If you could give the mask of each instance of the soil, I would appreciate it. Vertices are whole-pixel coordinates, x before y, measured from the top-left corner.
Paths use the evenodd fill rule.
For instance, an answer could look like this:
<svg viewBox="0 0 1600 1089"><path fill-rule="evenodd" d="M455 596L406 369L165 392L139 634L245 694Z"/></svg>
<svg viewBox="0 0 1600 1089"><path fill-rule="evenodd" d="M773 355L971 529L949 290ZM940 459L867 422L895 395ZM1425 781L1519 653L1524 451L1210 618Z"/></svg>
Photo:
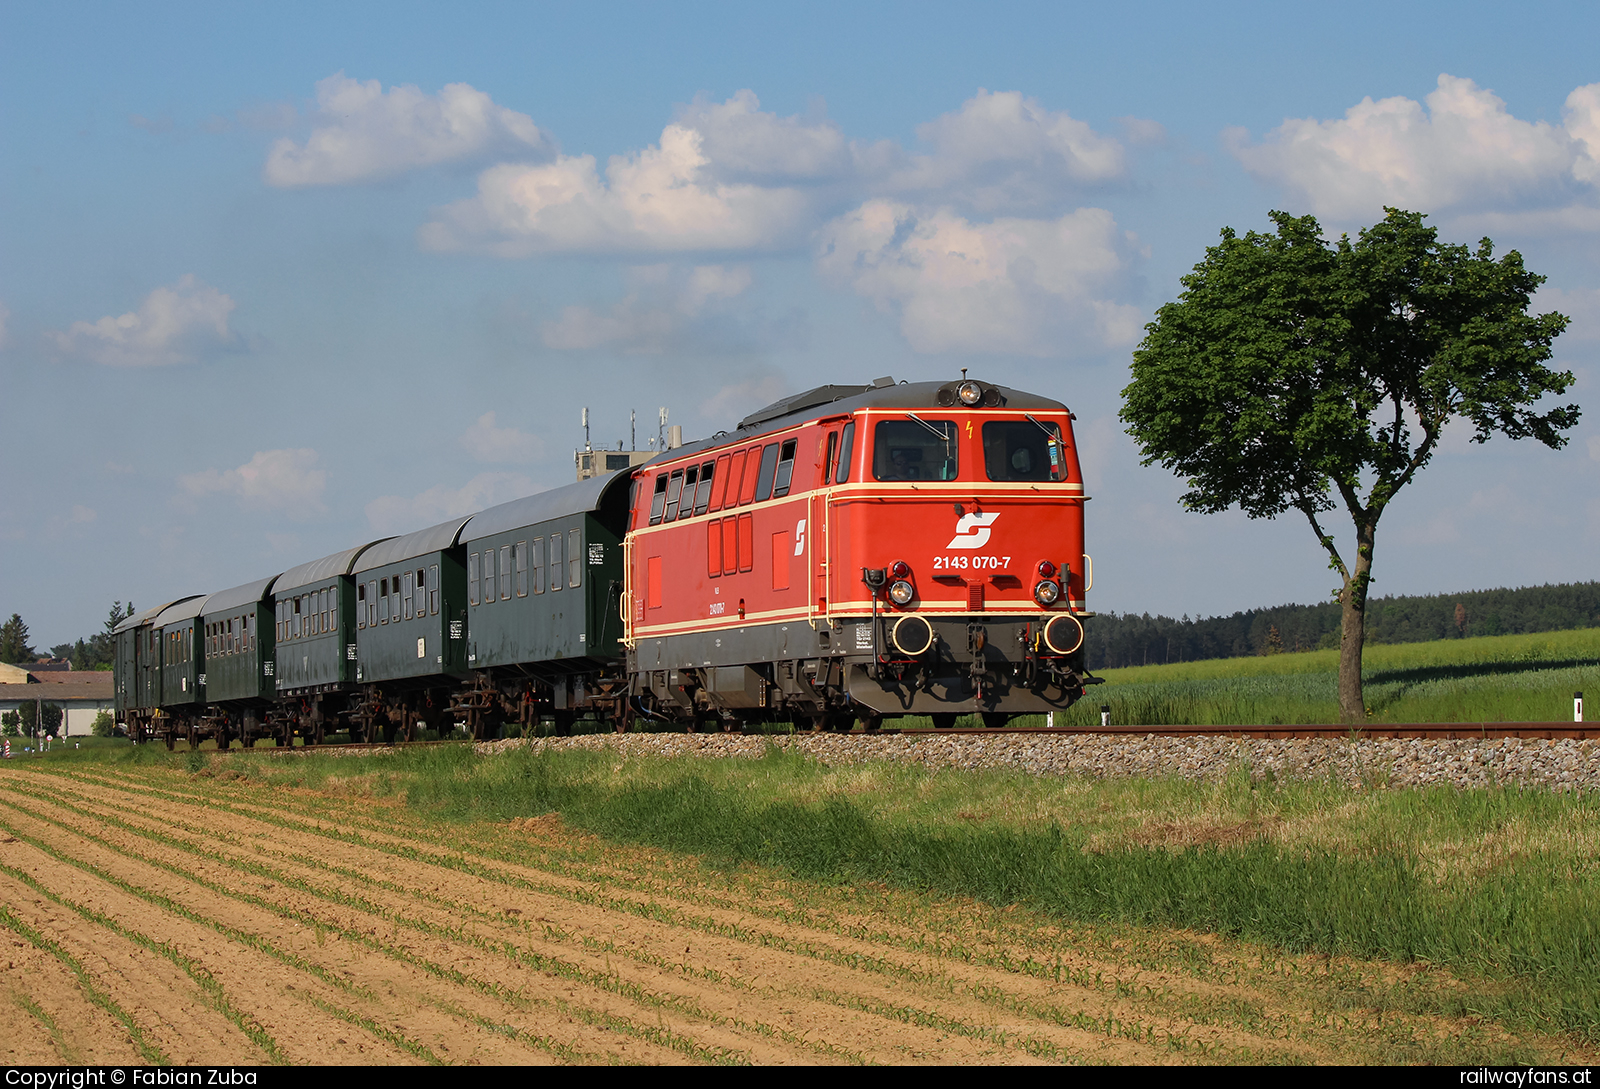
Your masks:
<svg viewBox="0 0 1600 1089"><path fill-rule="evenodd" d="M4 768L0 783L0 993L12 1013L0 1063L142 1063L1015 1063L1352 1062L1547 1055L1581 1056L1567 1041L1518 1041L1491 1024L1459 1023L1329 1001L1329 993L1379 993L1386 967L1276 958L1196 935L1062 928L1058 920L878 887L832 887L759 870L715 871L694 858L606 843L546 816L496 824L449 824L384 800L157 769L81 768L65 771ZM1283 982L1300 972L1330 981L1310 990Z"/></svg>

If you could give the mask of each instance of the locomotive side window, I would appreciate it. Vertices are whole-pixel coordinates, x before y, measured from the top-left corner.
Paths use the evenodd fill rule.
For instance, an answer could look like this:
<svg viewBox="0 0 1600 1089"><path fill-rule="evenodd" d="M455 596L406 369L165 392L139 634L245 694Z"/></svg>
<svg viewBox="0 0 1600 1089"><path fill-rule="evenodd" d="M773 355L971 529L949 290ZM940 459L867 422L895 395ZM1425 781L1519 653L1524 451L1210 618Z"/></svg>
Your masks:
<svg viewBox="0 0 1600 1089"><path fill-rule="evenodd" d="M874 434L874 477L880 481L922 480L949 481L958 478L958 428L951 420L925 420L918 417L904 420L887 420L877 423Z"/></svg>
<svg viewBox="0 0 1600 1089"><path fill-rule="evenodd" d="M706 512L710 501L714 478L715 462L707 462L700 467L700 481L694 508L694 514L698 515Z"/></svg>
<svg viewBox="0 0 1600 1089"><path fill-rule="evenodd" d="M849 479L855 432L855 424L852 420L843 429L837 470L833 483L840 484L846 483Z"/></svg>
<svg viewBox="0 0 1600 1089"><path fill-rule="evenodd" d="M468 567L469 589L469 605L479 605L479 565L480 557L478 553L472 553L469 557Z"/></svg>
<svg viewBox="0 0 1600 1089"><path fill-rule="evenodd" d="M771 497L774 479L778 462L779 448L777 443L766 445L762 450L755 499L759 501L765 500Z"/></svg>
<svg viewBox="0 0 1600 1089"><path fill-rule="evenodd" d="M715 482L713 487L708 510L714 512L720 510L724 505L728 484L728 473L730 458L729 454L722 454L715 463Z"/></svg>
<svg viewBox="0 0 1600 1089"><path fill-rule="evenodd" d="M500 600L509 600L512 594L511 561L511 545L503 545L500 550L500 560L499 569L501 590L500 595Z"/></svg>
<svg viewBox="0 0 1600 1089"><path fill-rule="evenodd" d="M739 569L737 518L731 517L722 520L720 553L723 561L724 574L734 575Z"/></svg>
<svg viewBox="0 0 1600 1089"><path fill-rule="evenodd" d="M551 591L555 592L561 590L562 580L562 536L559 531L552 534L550 539L549 566L549 582Z"/></svg>
<svg viewBox="0 0 1600 1089"><path fill-rule="evenodd" d="M535 538L531 545L533 574L532 572L533 593L541 595L544 591L543 572L544 538Z"/></svg>
<svg viewBox="0 0 1600 1089"><path fill-rule="evenodd" d="M528 545L526 541L516 542L514 549L514 564L516 576L516 595L522 598L528 596Z"/></svg>
<svg viewBox="0 0 1600 1089"><path fill-rule="evenodd" d="M1031 420L1021 421L994 421L983 423L982 436L987 477L992 481L1059 481L1067 479L1063 442L1056 424L1036 424Z"/></svg>
<svg viewBox="0 0 1600 1089"><path fill-rule="evenodd" d="M707 533L708 577L719 577L723 572L723 526L725 522L732 520L714 519L706 523Z"/></svg>
<svg viewBox="0 0 1600 1089"><path fill-rule="evenodd" d="M668 484L665 511L662 521L669 522L674 521L677 515L680 494L684 485L682 469L672 473Z"/></svg>
<svg viewBox="0 0 1600 1089"><path fill-rule="evenodd" d="M652 498L649 519L649 525L657 525L662 521L665 508L668 482L668 475L663 473L656 477Z"/></svg>
<svg viewBox="0 0 1600 1089"><path fill-rule="evenodd" d="M759 477L759 466L763 453L761 446L754 446L745 452L741 483L738 493L738 503L743 506L753 501L757 488Z"/></svg>
<svg viewBox="0 0 1600 1089"><path fill-rule="evenodd" d="M582 557L581 531L577 529L568 530L568 553L569 586L575 588L581 586Z"/></svg>
<svg viewBox="0 0 1600 1089"><path fill-rule="evenodd" d="M789 439L783 443L780 457L777 466L775 485L772 494L775 498L787 495L790 490L796 452L797 440Z"/></svg>

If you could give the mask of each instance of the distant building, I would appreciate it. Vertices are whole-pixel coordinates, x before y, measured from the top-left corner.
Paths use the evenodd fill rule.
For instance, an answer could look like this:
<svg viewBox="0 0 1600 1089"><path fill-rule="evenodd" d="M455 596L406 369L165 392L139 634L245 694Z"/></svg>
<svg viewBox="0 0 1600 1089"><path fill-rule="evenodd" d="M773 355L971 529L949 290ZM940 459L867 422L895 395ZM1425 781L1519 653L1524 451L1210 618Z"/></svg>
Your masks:
<svg viewBox="0 0 1600 1089"><path fill-rule="evenodd" d="M92 733L92 725L100 710L114 710L114 681L112 671L76 671L61 667L54 661L26 667L0 665L0 714L20 710L24 704L51 704L61 707L64 713L62 736L84 736Z"/></svg>

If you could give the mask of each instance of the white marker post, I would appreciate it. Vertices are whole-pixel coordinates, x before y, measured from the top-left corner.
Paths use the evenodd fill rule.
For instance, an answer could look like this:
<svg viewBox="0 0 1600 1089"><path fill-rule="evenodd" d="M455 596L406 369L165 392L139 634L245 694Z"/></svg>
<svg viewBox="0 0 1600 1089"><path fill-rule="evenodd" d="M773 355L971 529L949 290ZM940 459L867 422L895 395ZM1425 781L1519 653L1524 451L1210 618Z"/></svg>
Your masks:
<svg viewBox="0 0 1600 1089"><path fill-rule="evenodd" d="M1574 694L1574 723L1583 723L1583 693L1577 690Z"/></svg>
<svg viewBox="0 0 1600 1089"><path fill-rule="evenodd" d="M1110 709L1109 705L1102 705L1101 712L1101 723L1102 727L1109 727L1110 723Z"/></svg>

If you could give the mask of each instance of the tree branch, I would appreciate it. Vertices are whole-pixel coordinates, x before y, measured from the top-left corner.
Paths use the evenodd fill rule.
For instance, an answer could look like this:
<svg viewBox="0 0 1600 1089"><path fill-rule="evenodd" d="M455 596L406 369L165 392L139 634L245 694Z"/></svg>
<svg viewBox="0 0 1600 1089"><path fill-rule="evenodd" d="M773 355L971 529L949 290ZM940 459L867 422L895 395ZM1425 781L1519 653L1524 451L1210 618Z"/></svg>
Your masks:
<svg viewBox="0 0 1600 1089"><path fill-rule="evenodd" d="M1316 516L1314 508L1309 501L1301 500L1296 505L1307 517L1319 541L1331 556L1330 568L1336 570L1347 585L1350 581L1349 572L1332 537L1323 531Z"/></svg>

